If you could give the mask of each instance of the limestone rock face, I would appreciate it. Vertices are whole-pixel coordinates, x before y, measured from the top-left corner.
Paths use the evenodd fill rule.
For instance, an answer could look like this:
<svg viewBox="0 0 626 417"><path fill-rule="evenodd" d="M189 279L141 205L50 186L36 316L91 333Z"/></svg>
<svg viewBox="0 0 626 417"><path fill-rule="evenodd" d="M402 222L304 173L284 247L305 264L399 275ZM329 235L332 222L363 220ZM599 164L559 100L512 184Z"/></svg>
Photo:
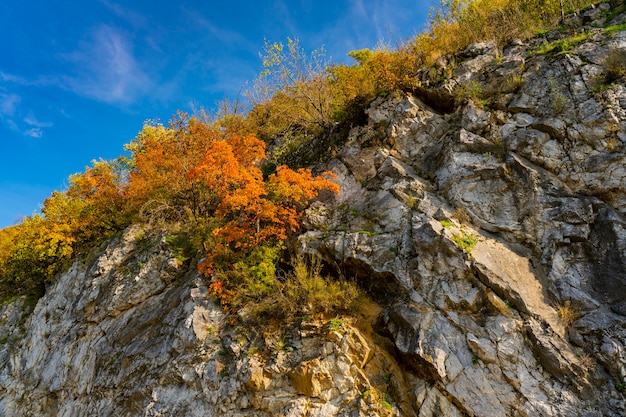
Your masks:
<svg viewBox="0 0 626 417"><path fill-rule="evenodd" d="M607 74L606 57L614 51L626 51L626 31L609 33L589 25L590 36L567 53L546 55L533 53L534 47L565 35L552 31L543 39L513 42L499 50L491 43L474 44L417 75L422 85L412 94L396 93L373 102L367 111L367 125L354 127L339 155L317 168L336 172L342 193L315 201L308 211L297 244L301 252L316 254L367 290L382 309L371 332L357 321L311 319L277 337L271 328L254 331L233 327L192 265L178 263L165 239L146 238L139 226L132 227L60 276L29 316L23 299L0 309L0 415L13 416L369 416L392 415L417 417L504 416L625 416L626 368L626 85L623 78L602 86ZM605 22L606 4L566 17L565 24L612 24L626 21L626 14ZM470 85L482 89L480 98L466 95Z"/></svg>
<svg viewBox="0 0 626 417"><path fill-rule="evenodd" d="M342 155L326 164L341 177L342 192L336 199L318 203L314 210L325 213L324 219L311 218L308 232L300 238L301 250L323 254L329 262L344 265L344 275L355 277L387 306L380 320L381 331L393 340L402 364L452 402L438 415L507 416L617 416L625 414L623 390L626 373L625 337L626 247L626 153L626 96L622 79L603 91L593 92L606 70L604 60L611 50L625 51L626 31L607 36L601 29L591 29L595 33L568 54L549 56L528 53L534 45L518 43L505 47L497 62L492 44L476 44L447 60L457 63L451 79L426 86L430 94L396 95L376 101L368 111L369 125L353 130ZM441 105L446 94L454 94L453 86L472 81L479 83L491 96L482 102L475 98L450 108ZM384 120L387 132L373 147L369 138ZM518 84L510 91L505 82L514 75ZM367 162L358 161L353 155L368 155Z"/></svg>
<svg viewBox="0 0 626 417"><path fill-rule="evenodd" d="M331 328L320 321L303 322L299 328L279 339L270 331L253 336L229 325L221 308L209 295L203 279L199 277L194 266L180 267L166 241L148 242L139 227L131 227L120 237L110 242L89 262L77 263L54 284L26 321L23 335L18 333L21 310L21 301L2 308L2 332L9 337L0 350L0 414L4 416L202 416L213 415L288 416L383 415L411 408L407 387L421 386L419 380L408 384L404 379L416 379L409 375L404 375L393 357L348 322L338 321ZM379 394L392 389L398 393L394 405L388 404Z"/></svg>

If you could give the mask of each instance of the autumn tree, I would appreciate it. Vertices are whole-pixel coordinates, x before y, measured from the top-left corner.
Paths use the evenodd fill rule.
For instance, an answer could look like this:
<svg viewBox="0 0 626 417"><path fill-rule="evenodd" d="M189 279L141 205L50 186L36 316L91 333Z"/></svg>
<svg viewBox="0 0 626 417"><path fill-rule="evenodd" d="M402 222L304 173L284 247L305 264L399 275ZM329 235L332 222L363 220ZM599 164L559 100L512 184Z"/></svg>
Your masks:
<svg viewBox="0 0 626 417"><path fill-rule="evenodd" d="M212 252L201 267L206 273L211 273L218 259L228 262L234 257L244 256L256 248L268 242L274 244L285 239L288 233L297 230L300 213L310 199L314 197L323 189L329 189L336 192L339 188L327 177L313 176L309 170L302 169L294 171L285 166L281 166L265 180L259 164L265 157L265 143L252 135L230 134L211 143L202 161L189 173L189 177L203 193L205 205L204 215L220 219L219 225L211 233L213 240ZM207 128L199 125L193 129L197 133Z"/></svg>
<svg viewBox="0 0 626 417"><path fill-rule="evenodd" d="M95 160L91 166L86 168L84 173L75 174L70 177L68 190L62 191L55 191L44 201L39 214L24 218L20 224L1 231L0 240L10 239L10 244L2 245L3 249L0 253L0 292L25 293L41 292L44 285L66 268L77 254L84 253L97 243L107 238L127 225L127 220L124 215L124 200L122 195L125 184L122 163Z"/></svg>
<svg viewBox="0 0 626 417"><path fill-rule="evenodd" d="M198 219L205 204L201 199L201 191L196 183L189 180L189 174L208 152L210 144L223 132L198 127L205 125L196 119L191 119L184 113L178 113L171 121L167 127L160 124L146 124L135 139L125 147L131 154L129 162L128 186L126 192L129 209L134 213L139 213L141 218L166 221L181 221L190 216Z"/></svg>
<svg viewBox="0 0 626 417"><path fill-rule="evenodd" d="M263 70L248 93L249 99L253 106L248 116L253 120L263 138L267 139L275 135L295 132L299 134L318 133L332 125L332 97L326 69L328 65L324 48L317 49L310 53L305 52L298 39L288 39L286 44L265 41L264 50L261 56Z"/></svg>
<svg viewBox="0 0 626 417"><path fill-rule="evenodd" d="M92 165L85 168L85 172L69 176L69 186L66 192L67 205L72 205L72 209L64 216L60 198L61 194L57 192L58 201L49 198L44 204L43 213L48 220L65 218L67 222L72 222L77 241L87 247L99 240L106 238L130 224L131 217L127 207L128 202L125 195L127 185L128 159L124 157L120 157L115 160L109 161L92 161Z"/></svg>

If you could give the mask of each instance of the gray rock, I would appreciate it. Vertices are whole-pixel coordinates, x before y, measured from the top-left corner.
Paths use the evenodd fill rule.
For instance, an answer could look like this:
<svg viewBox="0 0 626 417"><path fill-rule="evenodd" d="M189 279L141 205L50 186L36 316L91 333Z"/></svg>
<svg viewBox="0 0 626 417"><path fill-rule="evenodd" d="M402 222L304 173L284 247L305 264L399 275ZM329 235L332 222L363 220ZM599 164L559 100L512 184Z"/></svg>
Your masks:
<svg viewBox="0 0 626 417"><path fill-rule="evenodd" d="M413 94L396 93L376 99L367 110L368 125L353 128L338 156L317 168L334 170L342 193L325 196L307 209L302 233L295 239L298 251L316 254L370 291L383 310L375 326L381 335L372 336L347 323L338 331L329 332L322 321L306 322L287 336L292 352L274 351L270 360L256 353L247 339L230 325L193 267L179 266L166 243L158 240L147 249L139 243L137 226L129 229L86 263L78 262L51 287L27 319L22 300L0 309L0 415L76 416L89 415L359 416L392 415L411 416L623 416L626 408L623 394L616 389L626 376L626 90L623 77L605 91L592 91L605 72L605 58L611 50L626 50L626 31L608 35L598 28L594 31L569 54L535 55L529 49L542 40L511 43L497 57L494 43L477 43L417 74L420 85ZM468 82L478 82L495 97L493 107L455 100L459 87ZM605 3L565 19L565 24L602 24ZM260 336L265 346L285 344L269 334ZM563 33L553 30L545 39L562 39ZM505 84L512 77L521 77L515 89Z"/></svg>

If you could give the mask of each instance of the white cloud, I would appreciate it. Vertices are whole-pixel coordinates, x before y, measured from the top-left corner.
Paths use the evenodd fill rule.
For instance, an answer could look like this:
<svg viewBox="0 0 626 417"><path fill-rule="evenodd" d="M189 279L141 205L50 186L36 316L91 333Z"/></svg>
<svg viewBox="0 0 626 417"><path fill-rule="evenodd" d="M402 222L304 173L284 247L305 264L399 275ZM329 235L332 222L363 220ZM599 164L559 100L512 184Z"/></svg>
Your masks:
<svg viewBox="0 0 626 417"><path fill-rule="evenodd" d="M141 68L133 54L132 45L123 32L112 27L104 25L93 31L90 41L81 43L77 51L61 56L74 65L74 75L62 77L61 87L69 90L77 94L108 103L129 104L145 94L153 87L153 83L145 72Z"/></svg>
<svg viewBox="0 0 626 417"><path fill-rule="evenodd" d="M19 96L15 94L10 94L0 93L0 115L8 117L11 117L15 115L17 104L22 100Z"/></svg>
<svg viewBox="0 0 626 417"><path fill-rule="evenodd" d="M12 74L0 71L0 81L5 81L3 82L24 86L36 87L49 86L53 86L57 85L59 81L58 77L50 76L40 76L35 79L28 79Z"/></svg>
<svg viewBox="0 0 626 417"><path fill-rule="evenodd" d="M37 127L33 128L30 128L23 132L24 135L27 136L34 138L40 138L42 137L44 133L42 129Z"/></svg>
<svg viewBox="0 0 626 417"><path fill-rule="evenodd" d="M5 125L9 129L22 135L34 138L41 138L44 134L44 129L54 126L52 122L43 122L39 120L31 113L22 118L23 111L19 108L22 101L21 97L13 93L0 93L0 123Z"/></svg>
<svg viewBox="0 0 626 417"><path fill-rule="evenodd" d="M41 75L34 79L27 79L20 76L7 73L0 70L0 81L7 83L30 87L44 87L53 86L72 92L81 96L112 104L129 104L144 96L153 88L154 84L142 68L133 53L133 45L125 32L108 25L101 25L92 30L87 40L80 42L73 52L57 55L69 64L69 69L65 74L51 75ZM0 113L3 112L3 104L10 110L10 102L0 94ZM104 2L107 7L123 12L116 4Z"/></svg>
<svg viewBox="0 0 626 417"><path fill-rule="evenodd" d="M48 122L42 122L36 119L32 113L31 113L22 120L28 125L37 128L43 128L52 127L54 123Z"/></svg>

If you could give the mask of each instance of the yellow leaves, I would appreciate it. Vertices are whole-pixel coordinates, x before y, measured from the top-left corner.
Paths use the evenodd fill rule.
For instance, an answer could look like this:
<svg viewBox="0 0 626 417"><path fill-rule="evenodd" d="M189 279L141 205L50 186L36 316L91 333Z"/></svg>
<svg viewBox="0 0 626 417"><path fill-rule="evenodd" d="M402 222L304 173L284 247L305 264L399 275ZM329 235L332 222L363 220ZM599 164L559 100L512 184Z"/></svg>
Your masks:
<svg viewBox="0 0 626 417"><path fill-rule="evenodd" d="M31 290L61 271L75 255L128 224L142 212L152 216L161 214L163 222L194 222L205 237L200 243L208 252L206 261L199 268L205 274L223 273L231 265L265 244L276 245L297 229L301 211L323 188L338 192L338 186L329 179L329 173L324 177L313 176L309 170L291 170L283 165L265 181L259 165L265 157L265 143L246 131L239 135L233 126L222 130L180 114L167 126L146 124L135 140L126 146L132 157L111 161L94 161L83 172L70 176L68 190L54 192L44 203L40 215L27 218L18 226L0 231L0 296L7 282L17 283Z"/></svg>
<svg viewBox="0 0 626 417"><path fill-rule="evenodd" d="M436 62L437 58L464 48L471 43L482 41L494 41L500 46L513 39L533 36L542 29L552 27L561 19L565 11L562 7L566 4L562 1L550 0L453 0L441 3L432 16L428 31L423 32L414 39L411 48L415 56L420 57L425 64L430 65ZM587 0L572 0L566 5L575 10L593 3Z"/></svg>
<svg viewBox="0 0 626 417"><path fill-rule="evenodd" d="M210 231L211 252L200 268L204 273L215 273L218 260L234 259L269 240L276 242L286 238L288 232L297 230L300 210L323 189L337 191L338 187L327 178L315 177L307 170L294 171L282 166L266 182L258 165L265 157L265 143L255 136L244 131L240 134L232 127L222 130L193 118L187 120L184 115L173 121L167 129L161 126L146 126L129 148L133 153L128 187L125 196L135 205L155 196L188 207L197 221L202 218L219 218L221 222Z"/></svg>
<svg viewBox="0 0 626 417"><path fill-rule="evenodd" d="M332 91L335 114L339 111L345 111L344 107L353 105L353 100L357 98L363 98L366 103L378 96L387 94L397 89L409 91L416 87L418 82L415 77L421 63L416 55L404 48L397 51L377 51L373 52L368 50L353 51L351 56L359 61L359 65L351 66L339 65L329 68L329 72L332 78Z"/></svg>
<svg viewBox="0 0 626 417"><path fill-rule="evenodd" d="M0 229L0 259L4 259L7 253L9 253L11 248L14 244L16 236L18 235L20 231L21 225L16 225Z"/></svg>

